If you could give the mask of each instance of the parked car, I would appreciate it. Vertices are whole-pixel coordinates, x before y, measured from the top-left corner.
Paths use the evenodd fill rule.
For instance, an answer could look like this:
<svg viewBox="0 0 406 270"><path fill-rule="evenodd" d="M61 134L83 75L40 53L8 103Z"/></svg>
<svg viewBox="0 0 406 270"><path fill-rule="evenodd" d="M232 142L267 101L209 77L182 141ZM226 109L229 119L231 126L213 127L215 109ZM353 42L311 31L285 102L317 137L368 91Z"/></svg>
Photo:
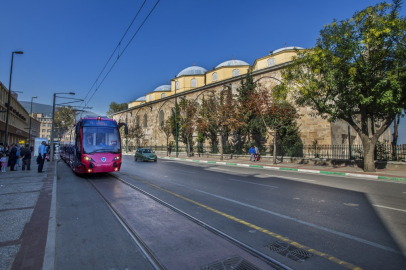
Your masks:
<svg viewBox="0 0 406 270"><path fill-rule="evenodd" d="M135 153L135 157L134 155L135 161L139 160L144 161L152 161L157 162L157 157L156 155L151 149L147 148L138 148Z"/></svg>

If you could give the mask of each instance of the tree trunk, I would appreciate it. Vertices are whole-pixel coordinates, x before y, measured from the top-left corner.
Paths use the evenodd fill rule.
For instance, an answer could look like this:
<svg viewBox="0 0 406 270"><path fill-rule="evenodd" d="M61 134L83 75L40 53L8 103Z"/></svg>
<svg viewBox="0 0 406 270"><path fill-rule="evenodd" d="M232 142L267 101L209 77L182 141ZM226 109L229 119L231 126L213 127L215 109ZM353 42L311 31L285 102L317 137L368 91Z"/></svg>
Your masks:
<svg viewBox="0 0 406 270"><path fill-rule="evenodd" d="M362 138L363 147L364 155L364 172L376 172L374 158L374 152L376 143L376 139L372 141L367 138Z"/></svg>
<svg viewBox="0 0 406 270"><path fill-rule="evenodd" d="M223 143L222 139L223 137L221 133L219 136L220 137L219 141L220 147L220 160L223 160Z"/></svg>
<svg viewBox="0 0 406 270"><path fill-rule="evenodd" d="M187 147L186 151L187 153L187 157L190 157L190 151L189 144L189 140L187 137Z"/></svg>

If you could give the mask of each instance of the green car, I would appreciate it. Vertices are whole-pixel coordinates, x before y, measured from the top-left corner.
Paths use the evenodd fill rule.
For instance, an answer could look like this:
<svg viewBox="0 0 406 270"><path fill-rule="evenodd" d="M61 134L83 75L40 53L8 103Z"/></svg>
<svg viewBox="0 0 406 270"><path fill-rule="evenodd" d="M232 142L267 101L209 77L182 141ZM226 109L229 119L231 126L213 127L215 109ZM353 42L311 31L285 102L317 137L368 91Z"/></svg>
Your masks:
<svg viewBox="0 0 406 270"><path fill-rule="evenodd" d="M157 157L155 153L150 149L146 148L140 148L136 150L134 158L135 158L135 161L139 160L144 161L152 161L157 162Z"/></svg>

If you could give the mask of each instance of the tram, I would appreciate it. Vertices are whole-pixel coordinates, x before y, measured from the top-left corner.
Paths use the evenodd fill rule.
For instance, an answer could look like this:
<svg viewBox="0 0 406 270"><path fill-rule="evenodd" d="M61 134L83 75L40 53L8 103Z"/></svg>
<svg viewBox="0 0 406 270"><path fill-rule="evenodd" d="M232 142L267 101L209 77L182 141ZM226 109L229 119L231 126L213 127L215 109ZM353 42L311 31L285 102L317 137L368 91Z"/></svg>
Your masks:
<svg viewBox="0 0 406 270"><path fill-rule="evenodd" d="M66 162L75 173L81 174L85 174L109 172L119 171L121 167L122 153L120 132L120 128L124 126L125 134L128 134L128 126L124 123L119 123L105 116L86 116L79 121L71 128L66 132L61 140L59 149L61 158Z"/></svg>

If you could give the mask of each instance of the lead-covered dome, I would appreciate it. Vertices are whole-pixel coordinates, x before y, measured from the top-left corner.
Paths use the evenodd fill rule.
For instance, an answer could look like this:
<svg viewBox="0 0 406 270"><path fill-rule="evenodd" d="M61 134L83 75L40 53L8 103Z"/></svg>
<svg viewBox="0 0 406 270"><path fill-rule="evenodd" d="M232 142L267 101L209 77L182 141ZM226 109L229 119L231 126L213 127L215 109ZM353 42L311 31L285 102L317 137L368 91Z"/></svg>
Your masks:
<svg viewBox="0 0 406 270"><path fill-rule="evenodd" d="M230 61L226 61L220 64L215 67L216 69L220 67L229 66L241 66L250 65L247 62L239 60L228 60Z"/></svg>
<svg viewBox="0 0 406 270"><path fill-rule="evenodd" d="M141 96L143 97L140 97L134 101L146 101L146 96Z"/></svg>
<svg viewBox="0 0 406 270"><path fill-rule="evenodd" d="M176 77L178 77L186 75L204 75L207 71L207 70L201 67L196 66L192 66L187 68L186 68L179 73Z"/></svg>
<svg viewBox="0 0 406 270"><path fill-rule="evenodd" d="M152 92L170 91L171 91L171 86L169 85L162 85L160 86L153 90L155 91Z"/></svg>
<svg viewBox="0 0 406 270"><path fill-rule="evenodd" d="M306 49L301 47L295 46L289 46L291 47L286 47L278 49L272 52L275 53L273 54L286 50L293 50L298 49L298 50L302 49Z"/></svg>

